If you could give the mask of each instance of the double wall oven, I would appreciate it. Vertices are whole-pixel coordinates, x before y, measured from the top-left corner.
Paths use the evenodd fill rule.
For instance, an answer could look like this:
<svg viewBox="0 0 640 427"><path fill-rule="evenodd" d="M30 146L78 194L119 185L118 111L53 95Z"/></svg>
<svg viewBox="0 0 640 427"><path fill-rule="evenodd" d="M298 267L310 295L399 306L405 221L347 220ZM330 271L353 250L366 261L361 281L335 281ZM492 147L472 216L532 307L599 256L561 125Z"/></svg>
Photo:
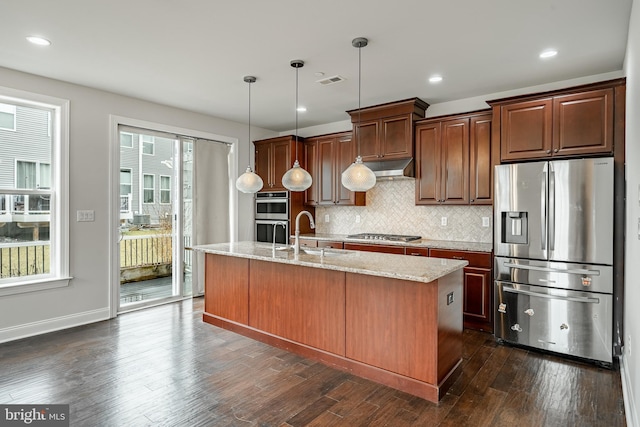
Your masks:
<svg viewBox="0 0 640 427"><path fill-rule="evenodd" d="M255 233L256 241L270 243L274 242L274 232L275 234L275 242L281 244L287 244L289 239L290 219L290 194L286 191L278 191L274 192L260 192L255 194Z"/></svg>

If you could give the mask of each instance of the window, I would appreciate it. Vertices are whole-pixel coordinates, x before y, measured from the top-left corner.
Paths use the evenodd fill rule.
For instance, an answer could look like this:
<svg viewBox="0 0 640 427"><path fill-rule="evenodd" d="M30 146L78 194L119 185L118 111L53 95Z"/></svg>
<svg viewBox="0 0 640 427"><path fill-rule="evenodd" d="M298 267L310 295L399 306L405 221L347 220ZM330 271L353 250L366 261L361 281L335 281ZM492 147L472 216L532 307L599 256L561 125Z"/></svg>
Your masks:
<svg viewBox="0 0 640 427"><path fill-rule="evenodd" d="M148 204L155 203L155 175L149 174L143 174L143 203Z"/></svg>
<svg viewBox="0 0 640 427"><path fill-rule="evenodd" d="M132 133L124 132L120 132L120 145L121 147L132 148L133 146L133 140L134 138Z"/></svg>
<svg viewBox="0 0 640 427"><path fill-rule="evenodd" d="M142 153L148 155L154 155L155 147L155 137L147 135L141 135L142 147Z"/></svg>
<svg viewBox="0 0 640 427"><path fill-rule="evenodd" d="M48 163L35 162L16 160L16 173L15 188L26 189L47 189L51 188L51 165Z"/></svg>
<svg viewBox="0 0 640 427"><path fill-rule="evenodd" d="M0 132L0 208L1 222L6 224L0 228L0 296L65 286L69 284L68 213L68 121L69 101L61 99L0 87L0 128L14 130L11 134Z"/></svg>
<svg viewBox="0 0 640 427"><path fill-rule="evenodd" d="M14 105L0 103L0 129L16 131L16 106Z"/></svg>
<svg viewBox="0 0 640 427"><path fill-rule="evenodd" d="M132 173L131 169L120 169L120 196L126 196L132 193Z"/></svg>
<svg viewBox="0 0 640 427"><path fill-rule="evenodd" d="M165 204L171 204L171 176L160 176L160 203Z"/></svg>

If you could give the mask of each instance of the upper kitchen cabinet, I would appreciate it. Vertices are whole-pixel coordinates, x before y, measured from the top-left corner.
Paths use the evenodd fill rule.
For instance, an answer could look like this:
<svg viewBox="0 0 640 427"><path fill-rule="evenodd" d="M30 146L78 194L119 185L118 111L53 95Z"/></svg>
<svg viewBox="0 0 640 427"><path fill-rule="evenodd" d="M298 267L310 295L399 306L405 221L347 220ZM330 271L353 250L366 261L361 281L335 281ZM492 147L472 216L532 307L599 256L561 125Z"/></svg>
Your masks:
<svg viewBox="0 0 640 427"><path fill-rule="evenodd" d="M428 104L417 98L410 99L347 111L353 124L354 138L357 142L359 136L359 153L363 161L375 161L389 159L400 159L414 156L414 121L424 117Z"/></svg>
<svg viewBox="0 0 640 427"><path fill-rule="evenodd" d="M426 119L418 121L415 128L416 138L416 204L454 204L458 205L475 204L492 204L493 179L492 172L491 130L492 118L488 111Z"/></svg>
<svg viewBox="0 0 640 427"><path fill-rule="evenodd" d="M589 155L611 155L614 150L614 131L616 119L616 87L624 84L624 79L610 81L540 94L493 101L488 102L493 108L493 118L496 128L494 138L499 139L501 158L503 162L554 157L567 157Z"/></svg>
<svg viewBox="0 0 640 427"><path fill-rule="evenodd" d="M261 177L264 183L262 191L286 191L286 189L282 184L282 177L292 166L296 156L296 141L293 135L278 137L258 141L254 141L255 149L255 173ZM302 138L298 138L298 149L299 159L304 160L303 153ZM302 168L307 166L301 163Z"/></svg>
<svg viewBox="0 0 640 427"><path fill-rule="evenodd" d="M341 174L354 161L356 153L355 147L351 132L342 132L310 138L305 141L305 153L309 172L314 180L312 186L307 190L305 204L315 206L339 205L344 206L354 205L359 206L364 206L366 201L366 192L351 192L341 184Z"/></svg>

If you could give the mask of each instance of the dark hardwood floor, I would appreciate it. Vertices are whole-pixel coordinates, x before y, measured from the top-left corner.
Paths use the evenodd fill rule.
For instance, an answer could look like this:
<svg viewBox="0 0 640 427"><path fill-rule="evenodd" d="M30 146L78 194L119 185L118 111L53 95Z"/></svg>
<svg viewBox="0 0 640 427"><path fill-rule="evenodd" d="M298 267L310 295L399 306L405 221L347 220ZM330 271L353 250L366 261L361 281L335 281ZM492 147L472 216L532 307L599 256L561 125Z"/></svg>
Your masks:
<svg viewBox="0 0 640 427"><path fill-rule="evenodd" d="M496 344L491 334L465 330L464 359L461 375L439 404L432 403L215 327L202 322L202 298L126 313L116 319L12 342L0 344L0 403L45 404L70 403L71 426L407 426L625 426L620 372L551 356Z"/></svg>

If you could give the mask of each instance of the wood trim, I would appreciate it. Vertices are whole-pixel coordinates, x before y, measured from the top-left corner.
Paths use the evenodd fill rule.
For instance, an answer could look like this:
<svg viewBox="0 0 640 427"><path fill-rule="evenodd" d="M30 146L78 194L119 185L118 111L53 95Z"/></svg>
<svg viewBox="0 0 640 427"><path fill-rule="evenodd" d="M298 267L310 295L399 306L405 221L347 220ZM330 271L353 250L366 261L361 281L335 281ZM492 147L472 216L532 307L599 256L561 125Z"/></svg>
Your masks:
<svg viewBox="0 0 640 427"><path fill-rule="evenodd" d="M337 355L326 352L316 348L291 341L256 329L248 326L226 320L205 312L203 316L203 321L210 324L242 335L281 349L295 353L302 356L325 364L333 368L371 380L436 403L444 396L449 388L461 374L461 368L462 358L460 358L446 374L438 385L427 384L421 381L391 372Z"/></svg>
<svg viewBox="0 0 640 427"><path fill-rule="evenodd" d="M424 117L425 112L429 105L429 104L416 97L407 99L371 106L346 111L351 117L352 123L357 123L360 121L374 120L392 116L409 114L418 116L418 118Z"/></svg>

